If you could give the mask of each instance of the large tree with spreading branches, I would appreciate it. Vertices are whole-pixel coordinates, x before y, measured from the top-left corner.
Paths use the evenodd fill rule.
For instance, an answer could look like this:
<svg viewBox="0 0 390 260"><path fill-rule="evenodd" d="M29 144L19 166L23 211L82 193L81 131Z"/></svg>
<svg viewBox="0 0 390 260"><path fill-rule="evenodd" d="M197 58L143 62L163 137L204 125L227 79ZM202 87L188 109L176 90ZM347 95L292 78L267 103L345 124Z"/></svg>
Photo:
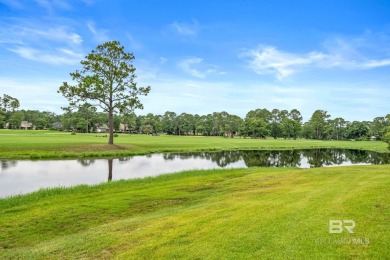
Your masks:
<svg viewBox="0 0 390 260"><path fill-rule="evenodd" d="M150 86L144 87L137 87L137 83L134 81L136 77L135 72L135 68L132 63L134 56L132 53L127 53L118 41L110 41L100 45L81 61L82 69L71 73L72 80L76 82L76 85L71 85L66 82L59 88L58 92L68 99L70 107L77 107L87 102L100 107L109 114L109 139L108 144L114 144L114 120L113 118L115 113L127 114L131 112L135 109L143 109L143 106L139 99L139 96L148 94L150 90Z"/></svg>

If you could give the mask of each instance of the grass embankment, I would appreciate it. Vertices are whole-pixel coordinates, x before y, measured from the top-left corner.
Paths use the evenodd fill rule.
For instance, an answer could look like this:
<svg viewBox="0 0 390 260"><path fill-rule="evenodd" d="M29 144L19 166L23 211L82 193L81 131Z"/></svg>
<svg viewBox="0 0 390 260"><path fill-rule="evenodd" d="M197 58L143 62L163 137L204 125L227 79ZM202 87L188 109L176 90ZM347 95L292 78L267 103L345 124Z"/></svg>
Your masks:
<svg viewBox="0 0 390 260"><path fill-rule="evenodd" d="M195 171L144 179L113 182L95 186L83 186L67 189L56 189L0 200L0 258L5 259L105 259L110 258L127 259L176 258L199 259L312 259L316 258L327 259L384 259L390 255L390 197L388 193L390 185L389 165L377 166L358 166L330 168L296 169L260 168L225 170ZM355 220L354 233L328 234L328 220Z"/></svg>
<svg viewBox="0 0 390 260"><path fill-rule="evenodd" d="M0 130L0 158L5 159L36 159L51 158L84 157L98 157L121 156L162 152L195 151L225 150L244 149L297 149L320 148L343 148L360 149L384 152L388 152L387 145L383 142L376 142L364 141L360 142L342 141L297 140L271 139L229 138L217 137L185 136L171 136L165 135L157 136L120 134L115 140L116 145L112 146L106 144L108 139L100 134L80 134L72 135L68 133L48 131L30 131L8 130Z"/></svg>

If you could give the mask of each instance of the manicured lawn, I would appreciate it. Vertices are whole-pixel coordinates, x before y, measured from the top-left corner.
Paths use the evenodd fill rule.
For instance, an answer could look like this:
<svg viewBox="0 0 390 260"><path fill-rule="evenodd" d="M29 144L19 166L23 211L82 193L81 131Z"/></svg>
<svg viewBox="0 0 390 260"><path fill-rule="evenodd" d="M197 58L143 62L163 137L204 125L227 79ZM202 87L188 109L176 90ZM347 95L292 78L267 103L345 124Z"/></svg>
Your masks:
<svg viewBox="0 0 390 260"><path fill-rule="evenodd" d="M323 141L313 140L255 139L213 137L189 136L171 136L165 135L157 136L120 134L115 140L116 145L112 146L107 145L107 137L102 137L102 134L80 134L72 135L68 133L49 131L30 131L8 130L0 130L0 158L28 159L51 158L80 157L91 157L118 156L138 154L144 154L153 152L215 150L252 149L289 149L312 148L346 148L370 150L384 152L388 152L387 145L383 142L374 142L366 141L362 142L342 141Z"/></svg>
<svg viewBox="0 0 390 260"><path fill-rule="evenodd" d="M195 171L136 180L112 182L96 186L83 186L67 189L56 189L13 198L0 200L0 259L170 259L376 259L384 259L390 255L390 198L389 194L390 180L390 165L300 169L260 168L225 170ZM354 233L329 234L328 220L355 220Z"/></svg>

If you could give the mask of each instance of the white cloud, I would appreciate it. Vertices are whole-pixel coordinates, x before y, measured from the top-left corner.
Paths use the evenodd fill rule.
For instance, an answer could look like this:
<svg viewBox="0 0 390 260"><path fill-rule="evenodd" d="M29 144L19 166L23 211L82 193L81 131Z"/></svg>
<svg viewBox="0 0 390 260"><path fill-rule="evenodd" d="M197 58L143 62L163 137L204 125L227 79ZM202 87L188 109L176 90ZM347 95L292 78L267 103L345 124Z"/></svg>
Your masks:
<svg viewBox="0 0 390 260"><path fill-rule="evenodd" d="M370 56L370 50L363 49L366 41L360 38L356 39L348 40L340 38L334 38L326 41L324 45L325 51L313 51L305 54L282 51L273 46L261 46L257 48L243 51L239 56L241 58L247 58L249 63L249 67L258 74L263 75L271 75L276 77L277 79L282 80L308 67L323 68L338 68L350 70L364 70L377 68L381 67L390 66L390 58L377 53L376 56L384 57L379 59L372 59L367 57Z"/></svg>
<svg viewBox="0 0 390 260"><path fill-rule="evenodd" d="M175 21L169 26L177 33L184 36L196 36L198 32L198 24L195 20L192 24L179 23Z"/></svg>
<svg viewBox="0 0 390 260"><path fill-rule="evenodd" d="M187 73L194 77L200 78L204 78L211 73L216 72L216 65L202 64L203 60L202 58L194 57L190 57L192 58L185 59L181 61L178 63L178 67Z"/></svg>
<svg viewBox="0 0 390 260"><path fill-rule="evenodd" d="M38 43L43 41L46 42L61 42L68 45L74 44L75 45L80 45L83 41L82 37L78 34L72 31L71 29L64 26L53 26L49 27L45 25L37 24L33 24L27 25L23 23L19 24L7 24L3 23L0 29L0 43L32 43L30 42Z"/></svg>
<svg viewBox="0 0 390 260"><path fill-rule="evenodd" d="M57 79L47 76L43 78L24 78L20 77L16 79L4 77L0 77L0 83L4 92L20 100L21 109L35 109L43 111L49 111L57 113L63 113L60 107L65 107L67 104L67 100L57 93L58 88L62 85L63 79Z"/></svg>
<svg viewBox="0 0 390 260"><path fill-rule="evenodd" d="M93 35L94 40L99 43L103 43L104 42L109 41L108 31L104 29L96 29L96 26L94 22L92 21L88 21L87 23L87 27L89 30Z"/></svg>
<svg viewBox="0 0 390 260"><path fill-rule="evenodd" d="M278 51L275 47L269 46L264 46L257 49L247 51L241 54L241 57L250 57L250 67L257 73L263 75L269 74L274 75L280 80L289 76L296 72L297 69L302 66L311 64L315 60L322 56L316 53L304 55L300 55L286 52Z"/></svg>
<svg viewBox="0 0 390 260"><path fill-rule="evenodd" d="M387 59L383 60L373 60L367 61L364 65L368 68L375 68L379 67L388 66L390 65L390 59Z"/></svg>
<svg viewBox="0 0 390 260"><path fill-rule="evenodd" d="M22 19L14 21L14 23L2 23L0 27L0 43L4 45L5 49L13 52L25 59L51 64L75 64L83 58L82 49L82 44L83 40L81 36L73 31L72 29L63 25L53 25L49 26L45 24L30 22Z"/></svg>
<svg viewBox="0 0 390 260"><path fill-rule="evenodd" d="M11 51L26 59L46 63L55 65L64 64L77 64L83 57L83 55L68 49L58 49L51 51L45 50L41 50L28 47L17 47L13 49L8 49Z"/></svg>

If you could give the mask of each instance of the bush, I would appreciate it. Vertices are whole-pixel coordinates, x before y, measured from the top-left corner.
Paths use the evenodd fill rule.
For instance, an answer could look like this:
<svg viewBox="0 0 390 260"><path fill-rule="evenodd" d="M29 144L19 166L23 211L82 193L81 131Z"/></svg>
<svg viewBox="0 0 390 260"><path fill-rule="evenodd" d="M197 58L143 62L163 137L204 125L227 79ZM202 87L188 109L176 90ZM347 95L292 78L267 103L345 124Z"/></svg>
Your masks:
<svg viewBox="0 0 390 260"><path fill-rule="evenodd" d="M117 137L118 137L120 136L116 133L112 136Z"/></svg>
<svg viewBox="0 0 390 260"><path fill-rule="evenodd" d="M76 135L76 132L71 132L71 135Z"/></svg>
<svg viewBox="0 0 390 260"><path fill-rule="evenodd" d="M390 151L390 132L389 132L383 137L383 141L387 143L388 144L388 148Z"/></svg>

